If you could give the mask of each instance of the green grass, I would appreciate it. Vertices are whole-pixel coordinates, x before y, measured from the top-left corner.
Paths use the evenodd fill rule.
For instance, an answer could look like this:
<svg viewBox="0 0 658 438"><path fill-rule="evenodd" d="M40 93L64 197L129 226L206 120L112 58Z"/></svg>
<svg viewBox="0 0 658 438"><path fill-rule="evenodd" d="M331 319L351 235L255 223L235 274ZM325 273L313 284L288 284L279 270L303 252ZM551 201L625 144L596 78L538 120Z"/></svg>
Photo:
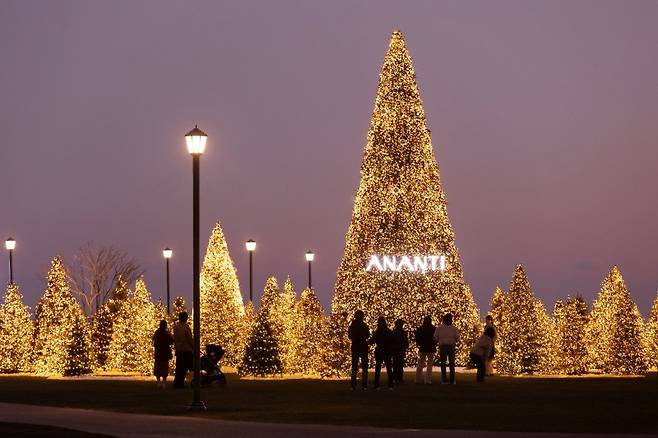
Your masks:
<svg viewBox="0 0 658 438"><path fill-rule="evenodd" d="M654 372L646 377L632 378L550 378L536 377L526 378L492 377L485 384L477 385L472 374L458 375L458 386L404 384L393 391L350 391L348 382L333 380L240 380L234 375L228 375L229 383L225 388L217 386L204 390L202 396L208 407L207 417L246 421L339 424L401 428L428 428L517 431L658 433L658 376ZM187 415L185 408L191 397L191 390L156 390L154 383L143 381L126 381L62 380L25 376L2 376L0 380L0 401L21 403L167 415Z"/></svg>

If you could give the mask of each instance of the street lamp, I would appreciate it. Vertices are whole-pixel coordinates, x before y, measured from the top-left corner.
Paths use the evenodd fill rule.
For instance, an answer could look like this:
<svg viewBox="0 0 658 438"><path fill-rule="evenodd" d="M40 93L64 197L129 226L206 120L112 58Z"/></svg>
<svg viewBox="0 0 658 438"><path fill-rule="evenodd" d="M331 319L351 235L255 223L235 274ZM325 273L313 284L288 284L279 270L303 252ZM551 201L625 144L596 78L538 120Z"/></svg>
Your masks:
<svg viewBox="0 0 658 438"><path fill-rule="evenodd" d="M164 257L166 261L166 290L167 310L167 314L171 314L170 305L170 274L169 261L173 254L173 250L167 247L162 252Z"/></svg>
<svg viewBox="0 0 658 438"><path fill-rule="evenodd" d="M256 242L252 239L250 239L244 243L249 254L249 298L251 303L253 303L253 268L252 255L256 248Z"/></svg>
<svg viewBox="0 0 658 438"><path fill-rule="evenodd" d="M314 259L314 253L310 250L306 252L305 256L306 260L308 263L308 288L311 289L312 287L312 277L311 266Z"/></svg>
<svg viewBox="0 0 658 438"><path fill-rule="evenodd" d="M16 245L16 241L11 237L5 241L5 246L9 253L9 264L10 280L10 284L13 284L13 251Z"/></svg>
<svg viewBox="0 0 658 438"><path fill-rule="evenodd" d="M186 146L193 159L193 316L193 326L194 348L193 362L194 366L193 389L193 400L188 409L195 411L206 411L205 403L201 401L200 386L200 283L199 244L199 215L200 207L199 172L200 158L204 151L208 136L195 125L193 129L185 135Z"/></svg>

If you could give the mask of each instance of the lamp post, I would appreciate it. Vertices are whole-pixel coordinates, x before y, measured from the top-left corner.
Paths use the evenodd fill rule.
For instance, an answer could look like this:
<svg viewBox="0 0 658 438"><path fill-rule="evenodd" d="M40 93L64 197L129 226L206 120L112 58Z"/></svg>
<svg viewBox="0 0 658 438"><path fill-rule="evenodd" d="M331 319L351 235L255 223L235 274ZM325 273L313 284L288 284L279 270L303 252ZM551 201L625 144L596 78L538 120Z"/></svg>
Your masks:
<svg viewBox="0 0 658 438"><path fill-rule="evenodd" d="M13 284L13 251L16 245L16 241L11 237L5 241L5 246L9 253L9 266L10 280L10 284Z"/></svg>
<svg viewBox="0 0 658 438"><path fill-rule="evenodd" d="M167 310L167 314L171 314L170 303L170 274L169 261L173 254L173 250L167 247L163 251L163 256L166 261L166 294Z"/></svg>
<svg viewBox="0 0 658 438"><path fill-rule="evenodd" d="M251 303L253 303L253 259L252 255L256 248L256 242L252 239L250 239L244 243L249 254L249 298Z"/></svg>
<svg viewBox="0 0 658 438"><path fill-rule="evenodd" d="M310 250L306 252L305 256L306 260L308 263L308 288L311 289L312 287L312 270L311 266L314 259L314 253Z"/></svg>
<svg viewBox="0 0 658 438"><path fill-rule="evenodd" d="M204 152L208 136L195 125L193 129L185 135L186 144L188 151L192 156L193 162L193 316L193 335L194 341L193 364L194 371L193 384L193 400L188 409L195 411L202 411L206 410L205 402L201 401L200 386L200 293L199 236L199 213L200 209L199 176L200 157Z"/></svg>

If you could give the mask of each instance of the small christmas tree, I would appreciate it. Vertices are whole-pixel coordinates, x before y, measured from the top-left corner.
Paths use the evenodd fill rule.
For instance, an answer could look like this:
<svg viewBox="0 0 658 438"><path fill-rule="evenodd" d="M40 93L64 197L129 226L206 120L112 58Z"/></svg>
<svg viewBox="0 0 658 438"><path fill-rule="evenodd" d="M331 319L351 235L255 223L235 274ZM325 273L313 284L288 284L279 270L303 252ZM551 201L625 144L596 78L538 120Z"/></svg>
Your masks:
<svg viewBox="0 0 658 438"><path fill-rule="evenodd" d="M638 374L646 369L642 338L643 324L642 317L631 297L619 269L615 265L610 272L602 282L600 292L593 305L589 320L586 326L586 333L590 365L607 373L622 374Z"/></svg>
<svg viewBox="0 0 658 438"><path fill-rule="evenodd" d="M320 302L312 289L305 289L302 293L300 299L295 308L295 315L291 351L290 372L312 375L318 375L322 373L324 367L323 362L323 351L325 332L326 334L324 311Z"/></svg>
<svg viewBox="0 0 658 438"><path fill-rule="evenodd" d="M83 312L80 306L76 306L71 313L71 324L72 322L71 333L72 341L68 348L68 353L63 375L70 376L75 376L90 373L92 366L92 361L90 355L90 335L86 317Z"/></svg>
<svg viewBox="0 0 658 438"><path fill-rule="evenodd" d="M655 299L647 322L645 326L644 337L645 342L646 362L647 366L658 370L658 293Z"/></svg>
<svg viewBox="0 0 658 438"><path fill-rule="evenodd" d="M208 245L201 273L200 294L201 330L201 345L211 343L220 345L226 350L225 360L227 364L235 366L240 360L241 345L240 334L241 322L244 312L242 297L236 271L229 253L225 238L219 223L217 223L212 232Z"/></svg>
<svg viewBox="0 0 658 438"><path fill-rule="evenodd" d="M170 328L179 320L179 315L184 312L190 314L186 304L185 299L181 296L179 296L174 299L172 306L172 309L167 320Z"/></svg>
<svg viewBox="0 0 658 438"><path fill-rule="evenodd" d="M270 326L266 309L261 308L257 315L246 345L243 358L241 363L238 367L238 373L242 376L250 375L263 377L281 374L283 370L279 349L276 338Z"/></svg>
<svg viewBox="0 0 658 438"><path fill-rule="evenodd" d="M0 372L22 372L31 371L33 367L32 361L34 328L29 307L25 305L17 283L8 283L4 298L4 302L0 307Z"/></svg>
<svg viewBox="0 0 658 438"><path fill-rule="evenodd" d="M113 330L113 325L121 307L128 299L130 291L129 286L122 275L119 275L109 300L100 307L92 319L91 336L92 364L95 370L107 370L107 361Z"/></svg>
<svg viewBox="0 0 658 438"><path fill-rule="evenodd" d="M109 352L109 364L110 368L128 372L137 372L148 375L152 372L153 358L152 337L158 326L158 321L154 305L143 278L136 281L135 291L121 307L115 321Z"/></svg>
<svg viewBox="0 0 658 438"><path fill-rule="evenodd" d="M61 259L57 256L52 262L48 277L46 292L37 304L35 338L35 353L36 371L40 373L50 373L59 374L70 373L77 369L88 369L89 365L84 365L89 357L89 351L84 351L85 342L82 333L86 331L86 324L81 307L72 295L66 280L66 273ZM72 353L78 357L71 357Z"/></svg>
<svg viewBox="0 0 658 438"><path fill-rule="evenodd" d="M541 366L542 345L545 341L542 331L542 323L535 298L533 297L529 282L522 266L518 265L515 270L514 276L508 293L502 307L502 314L505 315L498 324L497 342L498 352L496 356L496 369L502 373L509 374L531 373L540 370Z"/></svg>
<svg viewBox="0 0 658 438"><path fill-rule="evenodd" d="M496 326L500 324L504 316L502 312L505 299L506 296L504 291L500 287L496 287L491 299L490 303L490 307L489 314L493 317L494 325Z"/></svg>
<svg viewBox="0 0 658 438"><path fill-rule="evenodd" d="M351 343L348 337L348 332L347 328L350 323L349 315L345 312L333 313L329 316L326 329L323 350L323 368L321 374L324 377L344 377L349 376L351 359L350 354Z"/></svg>
<svg viewBox="0 0 658 438"><path fill-rule="evenodd" d="M585 328L588 318L588 306L579 294L573 297L570 297L564 302L558 300L555 304L553 314L555 324L556 336L556 348L557 352L556 359L556 371L560 373L569 374L581 374L586 372L587 368L587 347L585 339Z"/></svg>
<svg viewBox="0 0 658 438"><path fill-rule="evenodd" d="M277 303L277 307L276 311L282 323L281 332L279 336L279 344L284 372L288 373L293 372L295 358L294 345L295 332L294 334L296 320L299 316L296 310L297 295L295 291L294 286L289 276L284 283L283 291L281 296Z"/></svg>

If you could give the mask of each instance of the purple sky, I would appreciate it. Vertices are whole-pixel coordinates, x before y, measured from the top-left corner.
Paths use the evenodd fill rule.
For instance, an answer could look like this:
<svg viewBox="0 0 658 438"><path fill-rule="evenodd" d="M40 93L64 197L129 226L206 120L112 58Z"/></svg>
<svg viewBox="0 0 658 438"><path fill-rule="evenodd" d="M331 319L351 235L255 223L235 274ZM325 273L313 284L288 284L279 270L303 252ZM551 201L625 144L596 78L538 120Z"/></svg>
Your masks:
<svg viewBox="0 0 658 438"><path fill-rule="evenodd" d="M555 298L579 291L591 301L611 264L619 264L635 299L645 316L658 287L658 1L484 1L480 2L288 1L2 1L0 5L0 185L3 189L0 232L19 240L15 256L16 279L31 306L44 291L44 274L54 254L68 256L87 241L113 244L142 262L151 294L161 296L164 289L163 246L172 246L173 293L189 296L191 287L191 162L181 136L196 123L211 136L201 164L203 251L214 221L221 220L245 295L249 285L244 240L257 239L255 290L260 293L267 274L290 275L300 289L306 282L304 251L315 249L314 284L324 305L329 303L348 225L379 72L392 29L402 29L413 58L466 275L483 312L496 285L508 286L516 263L524 263L535 293L551 307ZM1 269L0 282L8 281L7 269Z"/></svg>

